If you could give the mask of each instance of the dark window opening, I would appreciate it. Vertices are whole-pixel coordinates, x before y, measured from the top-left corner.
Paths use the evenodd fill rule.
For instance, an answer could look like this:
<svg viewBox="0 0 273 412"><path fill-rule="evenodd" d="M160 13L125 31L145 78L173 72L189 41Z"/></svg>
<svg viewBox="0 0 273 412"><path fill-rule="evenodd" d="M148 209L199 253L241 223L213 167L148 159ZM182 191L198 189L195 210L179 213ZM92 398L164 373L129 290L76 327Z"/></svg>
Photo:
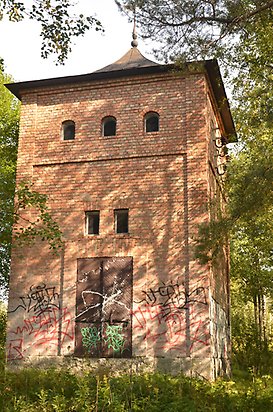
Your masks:
<svg viewBox="0 0 273 412"><path fill-rule="evenodd" d="M85 219L86 234L99 234L99 230L100 212L98 211L89 211L85 213Z"/></svg>
<svg viewBox="0 0 273 412"><path fill-rule="evenodd" d="M62 130L63 140L74 140L75 138L75 123L72 121L66 121L62 123Z"/></svg>
<svg viewBox="0 0 273 412"><path fill-rule="evenodd" d="M102 126L102 135L105 136L115 136L116 134L116 119L113 117L107 117L103 119Z"/></svg>
<svg viewBox="0 0 273 412"><path fill-rule="evenodd" d="M118 233L128 233L129 231L128 221L129 215L129 210L127 209L119 209L114 211L115 217L115 232Z"/></svg>
<svg viewBox="0 0 273 412"><path fill-rule="evenodd" d="M158 114L154 112L150 112L145 115L145 132L155 132L159 131L159 116Z"/></svg>

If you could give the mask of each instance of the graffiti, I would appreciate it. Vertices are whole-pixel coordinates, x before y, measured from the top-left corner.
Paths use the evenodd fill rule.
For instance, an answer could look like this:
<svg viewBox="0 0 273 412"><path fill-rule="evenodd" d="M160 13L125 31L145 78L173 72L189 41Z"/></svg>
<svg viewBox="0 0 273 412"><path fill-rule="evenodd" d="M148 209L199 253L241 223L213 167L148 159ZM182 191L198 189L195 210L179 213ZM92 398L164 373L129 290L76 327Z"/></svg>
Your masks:
<svg viewBox="0 0 273 412"><path fill-rule="evenodd" d="M131 320L132 298L132 257L99 257L97 258L83 258L78 260L77 265L77 280L75 329L76 333L75 348L75 354L79 356L101 357L122 356L126 351L126 356L130 356L132 352L132 328ZM98 330L90 330L91 336L87 330L82 333L82 330L87 326L94 327ZM83 333L89 337L86 340ZM99 334L100 343L97 338Z"/></svg>
<svg viewBox="0 0 273 412"><path fill-rule="evenodd" d="M165 284L163 281L163 285L155 289L150 288L148 291L142 291L144 298L139 301L135 301L135 303L145 303L151 306L161 306L161 314L163 318L168 316L172 310L179 311L188 308L191 303L197 303L207 305L206 293L204 287L198 287L194 289L189 293L182 289L183 286L178 283L173 283Z"/></svg>
<svg viewBox="0 0 273 412"><path fill-rule="evenodd" d="M116 305L120 306L126 309L127 312L130 312L130 310L120 299L123 293L122 288L122 283L118 289L116 280L114 280L113 286L110 294L108 295L107 293L103 294L99 292L91 290L84 290L81 294L83 303L84 303L85 310L80 312L76 317L77 318L87 313L90 309L101 308L102 316L101 320L104 321L106 320L106 316L111 306ZM97 296L101 298L99 302L91 304L86 301L92 299L92 296Z"/></svg>
<svg viewBox="0 0 273 412"><path fill-rule="evenodd" d="M105 340L107 344L109 349L112 348L114 352L121 352L123 351L124 343L125 343L123 335L121 334L122 330L122 326L120 325L111 325L107 324L106 330L105 332L106 336Z"/></svg>
<svg viewBox="0 0 273 412"><path fill-rule="evenodd" d="M8 347L9 348L8 355L8 359L22 359L27 349L22 350L23 342L29 335L33 338L30 346L37 348L46 344L52 344L58 346L59 342L59 325L62 321L61 341L60 344L62 345L65 339L74 340L74 329L72 326L72 319L70 314L65 307L61 312L55 308L50 312L46 312L38 316L33 316L24 320L22 325L17 327L10 332L10 336L16 335L16 339L10 339Z"/></svg>
<svg viewBox="0 0 273 412"><path fill-rule="evenodd" d="M98 329L95 327L86 327L81 329L82 337L82 343L85 348L90 351L94 348L97 348L97 346L100 341L100 337Z"/></svg>
<svg viewBox="0 0 273 412"><path fill-rule="evenodd" d="M156 349L162 349L165 351L179 349L179 351L184 350L183 345L185 346L186 338L186 331L187 327L186 320L186 312L182 311L178 312L175 306L170 305L168 314L162 310L160 306L153 306L146 304L138 306L138 308L132 312L134 329L135 333L142 332L143 334L143 340L145 340L151 345L156 345ZM196 343L207 346L209 345L209 321L207 319L200 319L199 314L191 315L191 321L189 327L191 334L191 342L190 351Z"/></svg>
<svg viewBox="0 0 273 412"><path fill-rule="evenodd" d="M7 356L9 360L16 359L23 359L23 347L22 349L23 343L23 339L21 338L17 339L13 339L9 340L7 350Z"/></svg>
<svg viewBox="0 0 273 412"><path fill-rule="evenodd" d="M20 308L32 316L26 318L16 327L10 331L8 345L8 359L23 359L30 347L38 348L45 345L63 346L64 340L74 340L74 329L72 323L72 319L70 314L66 308L60 309L60 305L59 294L55 291L55 287L47 287L45 283L35 286L31 286L26 296L21 296L19 305L8 313L14 313Z"/></svg>
<svg viewBox="0 0 273 412"><path fill-rule="evenodd" d="M204 319L199 315L207 305L206 289L202 286L194 287L187 293L183 285L172 281L166 284L163 281L161 285L155 288L150 288L146 291L142 291L143 298L134 302L138 304L137 309L132 312L134 329L136 331L142 331L143 335L143 339L152 345L156 345L156 349L171 350L184 350L187 338L187 330L190 330L191 337L190 350L197 343L208 346L209 342L209 324L206 316ZM193 309L195 305L199 306L198 310Z"/></svg>
<svg viewBox="0 0 273 412"><path fill-rule="evenodd" d="M94 326L90 327L81 328L82 338L82 344L88 351L92 351L93 349L97 349L98 344L101 342L105 342L108 348L113 350L115 352L122 352L124 348L125 340L122 334L122 325L111 325L107 323L105 329L102 333L102 338L100 338L100 333L98 329Z"/></svg>
<svg viewBox="0 0 273 412"><path fill-rule="evenodd" d="M214 377L216 378L223 373L228 373L230 367L229 352L229 329L228 316L224 309L211 297L210 304L210 320L211 338L211 342L212 350L211 350L214 367Z"/></svg>
<svg viewBox="0 0 273 412"><path fill-rule="evenodd" d="M20 296L20 304L13 310L9 311L9 313L16 312L20 307L27 312L33 312L36 316L40 316L42 313L47 312L53 311L55 309L60 309L59 294L55 291L55 287L48 287L43 283L36 286L32 285L29 290L26 296Z"/></svg>

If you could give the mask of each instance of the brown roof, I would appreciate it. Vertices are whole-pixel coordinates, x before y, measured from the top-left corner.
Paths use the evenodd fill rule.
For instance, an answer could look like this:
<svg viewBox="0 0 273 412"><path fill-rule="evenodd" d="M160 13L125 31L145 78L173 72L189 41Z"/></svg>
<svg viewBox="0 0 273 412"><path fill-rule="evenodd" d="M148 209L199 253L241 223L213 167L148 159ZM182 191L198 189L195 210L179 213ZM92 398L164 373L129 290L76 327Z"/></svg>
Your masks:
<svg viewBox="0 0 273 412"><path fill-rule="evenodd" d="M144 57L136 47L132 47L130 50L119 59L115 62L105 67L94 72L95 73L108 72L120 70L126 70L134 68L139 68L155 66L159 66L159 64L152 61Z"/></svg>

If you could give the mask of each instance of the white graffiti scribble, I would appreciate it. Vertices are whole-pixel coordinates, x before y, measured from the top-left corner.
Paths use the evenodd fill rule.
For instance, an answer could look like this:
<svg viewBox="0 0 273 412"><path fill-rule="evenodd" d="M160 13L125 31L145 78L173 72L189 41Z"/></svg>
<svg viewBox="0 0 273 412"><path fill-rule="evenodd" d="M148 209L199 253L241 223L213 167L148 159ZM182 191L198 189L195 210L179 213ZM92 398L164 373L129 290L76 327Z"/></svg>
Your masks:
<svg viewBox="0 0 273 412"><path fill-rule="evenodd" d="M102 315L102 321L107 312L109 308L110 307L115 304L121 306L122 306L129 312L130 312L130 308L129 308L122 302L118 299L122 296L123 292L118 286L116 280L114 280L112 290L110 294L103 294L99 292L90 290L84 290L81 294L82 298L85 308L85 310L80 313L76 316L76 318L83 315L91 309L93 309L101 307ZM97 295L101 297L101 301L90 305L87 301L87 296L90 295ZM122 282L120 286L122 287Z"/></svg>

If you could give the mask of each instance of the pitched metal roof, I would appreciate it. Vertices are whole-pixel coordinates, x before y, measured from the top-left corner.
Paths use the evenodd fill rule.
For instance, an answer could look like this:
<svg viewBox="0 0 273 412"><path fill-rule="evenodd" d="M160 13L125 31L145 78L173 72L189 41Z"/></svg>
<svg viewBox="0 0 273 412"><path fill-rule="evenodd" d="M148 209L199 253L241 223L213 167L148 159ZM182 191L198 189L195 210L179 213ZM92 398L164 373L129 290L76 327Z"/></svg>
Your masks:
<svg viewBox="0 0 273 412"><path fill-rule="evenodd" d="M120 70L126 70L134 68L141 68L155 66L160 66L160 64L154 62L144 57L137 48L138 47L133 47L119 59L115 62L100 69L94 72L95 73L102 73L115 71Z"/></svg>

